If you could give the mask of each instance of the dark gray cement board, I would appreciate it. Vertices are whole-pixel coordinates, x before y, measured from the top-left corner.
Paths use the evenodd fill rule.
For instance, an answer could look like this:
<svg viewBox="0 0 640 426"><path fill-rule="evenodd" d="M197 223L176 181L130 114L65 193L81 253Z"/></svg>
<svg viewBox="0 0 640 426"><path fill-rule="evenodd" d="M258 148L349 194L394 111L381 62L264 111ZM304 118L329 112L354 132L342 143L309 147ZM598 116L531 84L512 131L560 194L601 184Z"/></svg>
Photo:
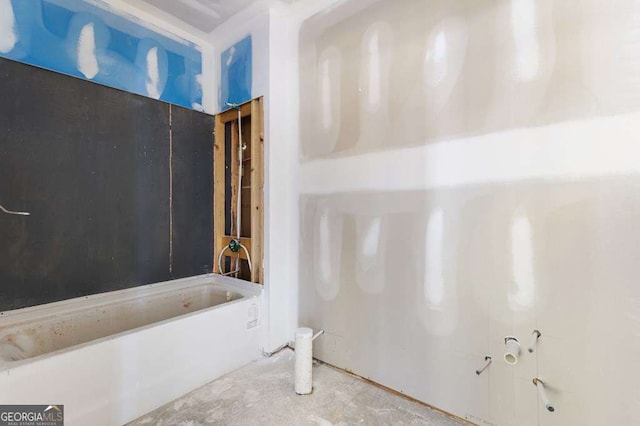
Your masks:
<svg viewBox="0 0 640 426"><path fill-rule="evenodd" d="M211 270L212 258L213 120L211 116L75 78L0 58L0 202L5 208L30 212L31 216L13 216L0 213L0 311L35 305L203 273Z"/></svg>

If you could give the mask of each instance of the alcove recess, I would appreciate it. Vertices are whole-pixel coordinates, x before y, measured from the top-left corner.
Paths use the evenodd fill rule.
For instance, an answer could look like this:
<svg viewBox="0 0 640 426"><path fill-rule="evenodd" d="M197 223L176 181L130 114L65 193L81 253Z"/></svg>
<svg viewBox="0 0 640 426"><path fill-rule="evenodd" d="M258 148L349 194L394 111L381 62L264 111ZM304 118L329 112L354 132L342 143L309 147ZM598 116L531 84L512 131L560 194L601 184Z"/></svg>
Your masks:
<svg viewBox="0 0 640 426"><path fill-rule="evenodd" d="M236 270L236 262L240 263L238 278L256 283L262 284L264 279L263 258L264 233L263 229L264 215L264 136L263 97L239 105L241 120L238 119L238 109L230 109L215 115L214 174L214 273L226 273ZM228 249L224 251L221 264L223 271L219 270L218 261L220 253L237 235L236 225L237 217L237 192L242 190L241 209L241 233L240 243L246 247L251 258L252 268L250 272L246 254L241 250L235 253ZM242 186L238 188L238 146L240 141L238 128L241 121L242 142L246 147L243 152L243 167Z"/></svg>

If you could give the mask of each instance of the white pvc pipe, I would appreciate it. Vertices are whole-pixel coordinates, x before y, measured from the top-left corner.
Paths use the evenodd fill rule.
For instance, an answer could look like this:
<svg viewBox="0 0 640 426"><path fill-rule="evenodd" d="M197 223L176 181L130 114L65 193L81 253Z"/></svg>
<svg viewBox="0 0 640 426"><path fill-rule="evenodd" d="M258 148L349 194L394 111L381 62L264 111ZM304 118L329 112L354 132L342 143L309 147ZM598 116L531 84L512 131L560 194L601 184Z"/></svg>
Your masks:
<svg viewBox="0 0 640 426"><path fill-rule="evenodd" d="M238 131L239 137L238 154L239 164L238 169L239 173L238 184L237 209L237 217L236 224L237 236L237 240L240 241L241 235L241 210L242 188L243 164L243 153L242 130L242 124L241 111L238 106ZM239 256L236 260L236 269L239 270Z"/></svg>
<svg viewBox="0 0 640 426"><path fill-rule="evenodd" d="M520 352L520 345L517 339L509 337L505 339L505 348L504 359L507 364L511 365L515 365L518 363L518 359Z"/></svg>
<svg viewBox="0 0 640 426"><path fill-rule="evenodd" d="M229 244L223 248L219 254L218 261L218 269L220 274L224 276L235 274L241 272L239 268L233 271L228 272L223 274L222 262L222 258L224 253L227 249L230 249ZM252 265L249 251L243 244L238 241L239 247L243 249L246 255L249 269L250 273L252 270Z"/></svg>
<svg viewBox="0 0 640 426"><path fill-rule="evenodd" d="M554 412L555 408L548 398L544 385L544 384L541 380L537 379L536 378L535 382L539 396L543 403L546 409L550 412Z"/></svg>
<svg viewBox="0 0 640 426"><path fill-rule="evenodd" d="M297 329L295 335L295 392L299 395L306 395L312 393L312 363L313 331L311 328L303 327Z"/></svg>
<svg viewBox="0 0 640 426"><path fill-rule="evenodd" d="M528 351L532 354L535 350L537 345L538 338L542 335L541 334L538 330L534 330L532 334L530 342Z"/></svg>

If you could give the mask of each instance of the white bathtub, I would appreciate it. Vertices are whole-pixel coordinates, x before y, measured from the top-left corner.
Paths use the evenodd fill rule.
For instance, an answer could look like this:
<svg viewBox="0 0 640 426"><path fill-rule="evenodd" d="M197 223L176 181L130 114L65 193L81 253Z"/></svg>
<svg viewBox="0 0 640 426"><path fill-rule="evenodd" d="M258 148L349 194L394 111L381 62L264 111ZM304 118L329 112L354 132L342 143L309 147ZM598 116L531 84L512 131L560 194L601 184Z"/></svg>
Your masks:
<svg viewBox="0 0 640 426"><path fill-rule="evenodd" d="M0 312L0 404L64 404L66 425L119 425L134 419L198 387L259 357L261 352L261 286L213 275L205 275L6 312Z"/></svg>

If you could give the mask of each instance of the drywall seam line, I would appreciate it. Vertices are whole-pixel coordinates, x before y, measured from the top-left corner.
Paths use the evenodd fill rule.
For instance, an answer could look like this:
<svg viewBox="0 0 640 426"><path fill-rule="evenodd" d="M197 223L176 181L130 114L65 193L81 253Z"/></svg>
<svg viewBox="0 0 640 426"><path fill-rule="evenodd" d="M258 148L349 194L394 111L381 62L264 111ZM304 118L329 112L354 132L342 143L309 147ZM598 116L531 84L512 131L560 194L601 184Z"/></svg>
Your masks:
<svg viewBox="0 0 640 426"><path fill-rule="evenodd" d="M172 273L173 253L173 224L174 220L173 215L173 149L172 118L172 106L173 105L169 104L169 216L170 228L169 255L169 273Z"/></svg>
<svg viewBox="0 0 640 426"><path fill-rule="evenodd" d="M524 128L404 148L364 153L339 157L308 160L300 165L299 178L300 193L309 194L329 194L341 192L419 190L503 182L512 182L536 179L554 179L575 180L634 174L640 173L640 166L636 159L640 154L640 147L632 141L640 114L636 112L622 115L551 124L543 127ZM389 167L389 164L401 164L403 167Z"/></svg>

